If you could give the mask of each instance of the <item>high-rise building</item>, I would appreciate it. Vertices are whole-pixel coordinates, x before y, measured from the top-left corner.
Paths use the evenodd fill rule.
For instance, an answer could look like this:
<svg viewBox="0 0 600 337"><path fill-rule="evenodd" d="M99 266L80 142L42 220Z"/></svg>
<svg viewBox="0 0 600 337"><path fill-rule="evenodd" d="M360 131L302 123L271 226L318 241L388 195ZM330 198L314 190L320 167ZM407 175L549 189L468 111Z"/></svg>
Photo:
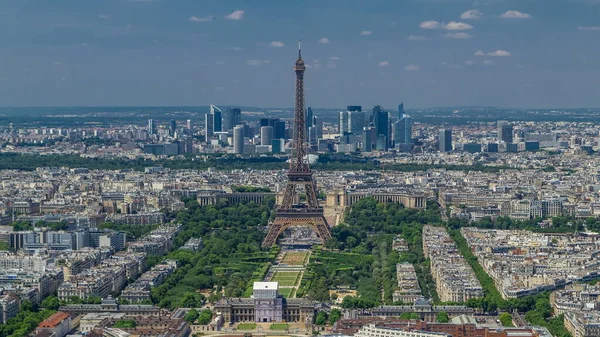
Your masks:
<svg viewBox="0 0 600 337"><path fill-rule="evenodd" d="M341 137L350 133L348 119L349 121L349 111L341 111L339 114L339 133Z"/></svg>
<svg viewBox="0 0 600 337"><path fill-rule="evenodd" d="M440 129L439 134L439 151L444 152L448 152L452 151L453 148L452 143L452 130L446 129Z"/></svg>
<svg viewBox="0 0 600 337"><path fill-rule="evenodd" d="M272 126L262 126L260 130L260 137L261 145L272 145L273 141L273 136L274 130Z"/></svg>
<svg viewBox="0 0 600 337"><path fill-rule="evenodd" d="M214 117L215 116L208 112L205 116L205 137L207 142L208 142L213 138L214 134Z"/></svg>
<svg viewBox="0 0 600 337"><path fill-rule="evenodd" d="M273 127L273 138L276 139L284 139L286 138L285 131L285 122L280 120L279 118L261 118L259 121L260 127L265 126L269 126Z"/></svg>
<svg viewBox="0 0 600 337"><path fill-rule="evenodd" d="M312 126L308 128L307 140L308 139L310 145L316 145L318 142L318 131L316 126Z"/></svg>
<svg viewBox="0 0 600 337"><path fill-rule="evenodd" d="M273 124L274 132L273 132L275 140L276 139L285 139L286 133L286 125L284 121L278 119Z"/></svg>
<svg viewBox="0 0 600 337"><path fill-rule="evenodd" d="M154 135L156 132L156 127L155 123L153 119L149 119L148 122L148 132L150 135Z"/></svg>
<svg viewBox="0 0 600 337"><path fill-rule="evenodd" d="M244 152L244 125L238 125L233 128L233 141L234 153L237 154L243 154Z"/></svg>
<svg viewBox="0 0 600 337"><path fill-rule="evenodd" d="M347 106L347 111L358 111L358 112L362 111L362 106Z"/></svg>
<svg viewBox="0 0 600 337"><path fill-rule="evenodd" d="M361 111L348 111L348 129L349 133L356 135L360 135L363 129L366 125L365 124L365 113Z"/></svg>
<svg viewBox="0 0 600 337"><path fill-rule="evenodd" d="M379 136L382 135L388 139L389 135L389 128L388 130L389 122L389 113L381 108L381 106L377 105L373 107L373 121L377 138L379 141Z"/></svg>
<svg viewBox="0 0 600 337"><path fill-rule="evenodd" d="M398 118L400 119L405 115L404 106L403 102L401 102L398 106Z"/></svg>
<svg viewBox="0 0 600 337"><path fill-rule="evenodd" d="M412 118L408 115L404 114L394 125L394 142L397 144L408 144L412 142Z"/></svg>
<svg viewBox="0 0 600 337"><path fill-rule="evenodd" d="M306 132L305 134L308 136L308 132L309 128L313 126L314 119L312 118L314 117L312 108L307 106L305 118Z"/></svg>
<svg viewBox="0 0 600 337"><path fill-rule="evenodd" d="M210 112L213 116L213 132L221 132L222 130L222 110L214 105L210 105Z"/></svg>
<svg viewBox="0 0 600 337"><path fill-rule="evenodd" d="M229 108L231 109L227 109L223 117L222 122L222 131L226 131L233 130L234 127L240 123L241 123L241 110L238 108Z"/></svg>
<svg viewBox="0 0 600 337"><path fill-rule="evenodd" d="M192 130L192 120L190 119L188 119L186 125L187 130L191 132Z"/></svg>
<svg viewBox="0 0 600 337"><path fill-rule="evenodd" d="M169 135L172 137L174 137L176 130L176 122L175 120L171 120L170 122L169 129Z"/></svg>
<svg viewBox="0 0 600 337"><path fill-rule="evenodd" d="M498 138L499 142L512 143L513 143L513 125L508 123L507 121L498 121L497 125L498 129Z"/></svg>

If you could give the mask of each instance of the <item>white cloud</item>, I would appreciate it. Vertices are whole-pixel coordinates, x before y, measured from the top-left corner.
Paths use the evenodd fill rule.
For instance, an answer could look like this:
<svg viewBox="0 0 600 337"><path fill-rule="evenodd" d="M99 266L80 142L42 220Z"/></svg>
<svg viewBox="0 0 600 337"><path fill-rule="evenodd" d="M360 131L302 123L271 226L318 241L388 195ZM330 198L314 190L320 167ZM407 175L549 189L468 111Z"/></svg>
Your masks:
<svg viewBox="0 0 600 337"><path fill-rule="evenodd" d="M327 37L324 37L320 39L319 38L318 42L323 44L327 44L331 42L330 41Z"/></svg>
<svg viewBox="0 0 600 337"><path fill-rule="evenodd" d="M477 50L474 55L477 56L484 56L485 54L485 52L481 50Z"/></svg>
<svg viewBox="0 0 600 337"><path fill-rule="evenodd" d="M218 65L223 65L224 63L224 61L220 60L218 60L214 63Z"/></svg>
<svg viewBox="0 0 600 337"><path fill-rule="evenodd" d="M247 60L247 65L253 66L257 66L270 63L270 60Z"/></svg>
<svg viewBox="0 0 600 337"><path fill-rule="evenodd" d="M336 56L330 56L328 59L332 61L336 61L341 59L340 57Z"/></svg>
<svg viewBox="0 0 600 337"><path fill-rule="evenodd" d="M365 36L372 35L372 31L366 30L360 32L360 36Z"/></svg>
<svg viewBox="0 0 600 337"><path fill-rule="evenodd" d="M467 60L469 61L465 61L465 64L471 66L475 65L476 62L471 60Z"/></svg>
<svg viewBox="0 0 600 337"><path fill-rule="evenodd" d="M489 52L487 54L488 56L501 57L506 57L511 56L511 53L505 50L495 50L497 51Z"/></svg>
<svg viewBox="0 0 600 337"><path fill-rule="evenodd" d="M475 20L481 18L481 17L483 14L481 11L474 9L470 10L468 10L465 12L461 14L460 18L464 20Z"/></svg>
<svg viewBox="0 0 600 337"><path fill-rule="evenodd" d="M444 35L445 38L458 39L468 39L473 38L473 35L470 34L465 32L456 32L452 33L448 33Z"/></svg>
<svg viewBox="0 0 600 337"><path fill-rule="evenodd" d="M579 26L577 29L581 31L600 31L600 26Z"/></svg>
<svg viewBox="0 0 600 337"><path fill-rule="evenodd" d="M282 42L278 41L272 41L270 44L270 46L275 47L283 47L286 45Z"/></svg>
<svg viewBox="0 0 600 337"><path fill-rule="evenodd" d="M98 18L103 19L107 19L111 16L110 15L106 14L100 14L99 13Z"/></svg>
<svg viewBox="0 0 600 337"><path fill-rule="evenodd" d="M232 50L235 51L241 51L244 49L241 47L233 47Z"/></svg>
<svg viewBox="0 0 600 337"><path fill-rule="evenodd" d="M226 19L233 20L241 20L243 17L245 13L245 11L243 10L236 10L231 13L225 16Z"/></svg>
<svg viewBox="0 0 600 337"><path fill-rule="evenodd" d="M406 72L407 71L419 71L420 69L419 65L411 64L405 67Z"/></svg>
<svg viewBox="0 0 600 337"><path fill-rule="evenodd" d="M326 65L326 68L334 68L336 67L336 63L331 61L328 61Z"/></svg>
<svg viewBox="0 0 600 337"><path fill-rule="evenodd" d="M420 24L420 28L425 29L436 29L440 28L441 24L437 21L431 20L429 21L424 21Z"/></svg>
<svg viewBox="0 0 600 337"><path fill-rule="evenodd" d="M447 30L469 30L473 28L473 26L469 24L461 22L450 21L450 22L444 25L443 28Z"/></svg>
<svg viewBox="0 0 600 337"><path fill-rule="evenodd" d="M380 67L385 67L390 65L391 64L387 61L381 61L383 62L379 62L378 65Z"/></svg>
<svg viewBox="0 0 600 337"><path fill-rule="evenodd" d="M516 10L509 10L500 15L501 18L510 19L526 19L531 18L531 15L526 13L521 12Z"/></svg>
<svg viewBox="0 0 600 337"><path fill-rule="evenodd" d="M493 60L486 60L482 63L485 65L495 65L495 61Z"/></svg>
<svg viewBox="0 0 600 337"><path fill-rule="evenodd" d="M212 15L208 15L210 16L202 17L193 16L189 18L189 21L194 22L209 22L214 20L214 18Z"/></svg>
<svg viewBox="0 0 600 337"><path fill-rule="evenodd" d="M425 36L411 35L407 38L407 39L411 41L423 41L427 39Z"/></svg>

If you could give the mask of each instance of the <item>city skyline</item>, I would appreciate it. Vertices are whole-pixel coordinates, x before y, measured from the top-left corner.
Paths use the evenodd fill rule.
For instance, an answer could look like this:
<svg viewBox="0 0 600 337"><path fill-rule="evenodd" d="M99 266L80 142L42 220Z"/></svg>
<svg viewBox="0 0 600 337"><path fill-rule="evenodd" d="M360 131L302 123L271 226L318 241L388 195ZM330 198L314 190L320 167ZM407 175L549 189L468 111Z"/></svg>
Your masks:
<svg viewBox="0 0 600 337"><path fill-rule="evenodd" d="M600 102L594 89L600 84L600 62L591 56L598 54L599 23L596 17L600 7L597 1L557 1L550 4L542 1L409 1L398 3L355 1L351 3L335 1L325 3L310 1L301 5L270 2L263 6L236 1L179 2L177 6L170 6L164 1L131 1L88 3L70 1L49 5L35 2L1 5L4 21L8 28L0 36L5 53L2 61L5 66L0 76L0 106L201 106L213 104L228 106L291 107L293 98L289 61L297 39L302 39L307 62L307 106L328 107L352 105L395 107L402 100L411 108L450 106L498 106L510 108L533 108L598 107Z"/></svg>

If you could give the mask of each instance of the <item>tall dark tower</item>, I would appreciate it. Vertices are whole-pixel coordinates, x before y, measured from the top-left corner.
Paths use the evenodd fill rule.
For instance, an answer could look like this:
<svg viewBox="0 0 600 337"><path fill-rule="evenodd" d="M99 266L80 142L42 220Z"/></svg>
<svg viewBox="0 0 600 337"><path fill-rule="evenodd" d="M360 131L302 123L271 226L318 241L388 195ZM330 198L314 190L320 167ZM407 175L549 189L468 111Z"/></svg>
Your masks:
<svg viewBox="0 0 600 337"><path fill-rule="evenodd" d="M323 243L331 238L331 232L323 213L323 209L318 204L315 180L306 157L306 135L304 89L303 82L305 66L301 56L300 41L299 43L299 55L294 67L296 75L294 129L292 153L289 160L288 180L284 191L283 200L276 212L276 218L270 225L269 230L262 244L263 247L269 247L276 243L277 238L286 229L292 226L310 226ZM306 204L294 204L297 194L296 188L301 186L305 189L306 195Z"/></svg>

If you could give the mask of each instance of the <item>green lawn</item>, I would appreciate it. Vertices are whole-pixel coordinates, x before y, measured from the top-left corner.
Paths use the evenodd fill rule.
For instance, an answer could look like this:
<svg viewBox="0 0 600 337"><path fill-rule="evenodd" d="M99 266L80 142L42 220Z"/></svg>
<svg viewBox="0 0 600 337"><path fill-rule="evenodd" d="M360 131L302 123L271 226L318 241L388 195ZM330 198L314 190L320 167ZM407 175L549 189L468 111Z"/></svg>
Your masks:
<svg viewBox="0 0 600 337"><path fill-rule="evenodd" d="M290 298L291 294L294 289L292 288L282 288L284 289L279 289L279 294L285 298Z"/></svg>
<svg viewBox="0 0 600 337"><path fill-rule="evenodd" d="M281 286L293 286L297 284L299 276L300 276L300 272L276 272L271 279L271 282L278 282L280 287Z"/></svg>
<svg viewBox="0 0 600 337"><path fill-rule="evenodd" d="M282 331L288 329L289 325L285 323L274 323L268 328L271 330Z"/></svg>
<svg viewBox="0 0 600 337"><path fill-rule="evenodd" d="M254 323L243 323L239 324L237 329L240 330L252 330L256 329L256 324Z"/></svg>

